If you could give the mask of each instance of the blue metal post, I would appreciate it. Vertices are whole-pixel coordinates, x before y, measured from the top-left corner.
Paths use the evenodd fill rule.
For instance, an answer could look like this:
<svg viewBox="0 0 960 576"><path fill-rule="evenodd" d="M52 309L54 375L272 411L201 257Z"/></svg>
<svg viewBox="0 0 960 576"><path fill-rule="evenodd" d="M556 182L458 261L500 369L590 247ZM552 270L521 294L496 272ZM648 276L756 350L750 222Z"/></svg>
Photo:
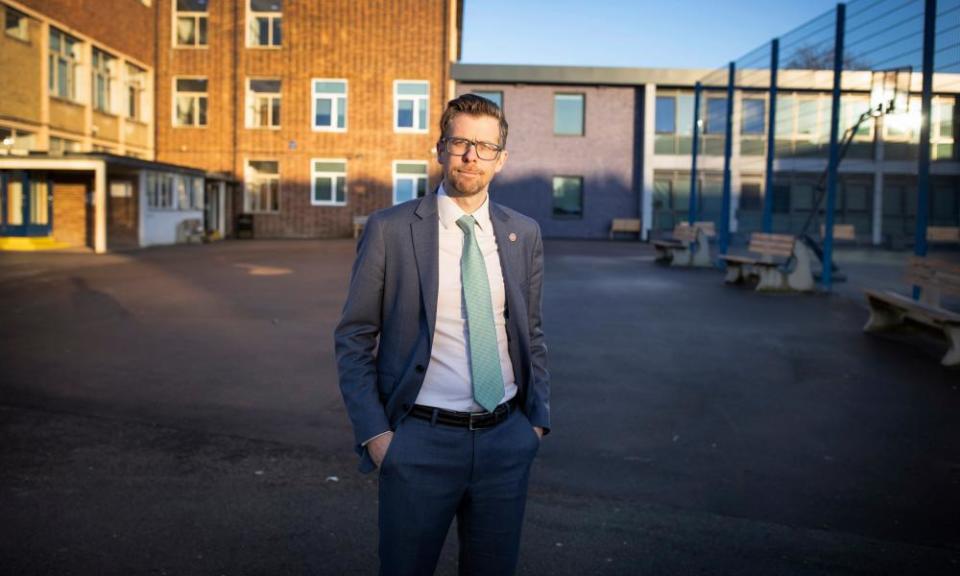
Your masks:
<svg viewBox="0 0 960 576"><path fill-rule="evenodd" d="M765 175L762 231L771 234L773 226L773 165L775 157L776 120L777 96L777 80L779 60L779 39L773 39L771 45L770 81L768 103L769 110L768 115L767 147Z"/></svg>
<svg viewBox="0 0 960 576"><path fill-rule="evenodd" d="M726 107L726 122L725 133L722 208L719 237L719 252L722 256L727 253L730 233L729 226L731 207L731 169L733 133L733 118L735 75L735 62L729 62Z"/></svg>
<svg viewBox="0 0 960 576"><path fill-rule="evenodd" d="M699 148L699 132L700 110L700 103L702 91L702 85L699 81L695 83L694 101L694 115L692 145L692 152L691 177L689 197L688 220L689 224L693 225L696 220L697 213L696 209L697 187L698 179L697 164Z"/></svg>
<svg viewBox="0 0 960 576"><path fill-rule="evenodd" d="M930 129L935 37L937 0L925 0L924 38L923 42L922 71L921 120L918 161L918 181L917 210L915 240L915 254L922 257L927 255L927 231L929 211L930 151ZM920 299L920 287L914 285L913 292L914 299Z"/></svg>
<svg viewBox="0 0 960 576"><path fill-rule="evenodd" d="M828 291L832 288L833 232L838 180L838 169L840 158L839 131L840 120L841 86L843 67L844 37L845 27L845 4L841 3L837 5L834 55L834 73L831 112L831 123L825 223L822 270L822 287Z"/></svg>

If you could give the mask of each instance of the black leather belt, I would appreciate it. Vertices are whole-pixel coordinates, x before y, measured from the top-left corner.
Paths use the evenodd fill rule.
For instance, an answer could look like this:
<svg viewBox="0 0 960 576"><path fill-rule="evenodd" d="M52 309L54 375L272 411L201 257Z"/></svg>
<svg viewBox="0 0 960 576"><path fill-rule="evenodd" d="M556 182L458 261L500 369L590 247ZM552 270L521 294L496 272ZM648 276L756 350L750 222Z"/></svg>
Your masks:
<svg viewBox="0 0 960 576"><path fill-rule="evenodd" d="M493 427L506 420L510 413L516 406L517 401L515 397L507 402L500 404L493 412L481 412L475 413L454 411L415 404L408 415L421 419L432 421L451 426L464 427L474 430L489 428Z"/></svg>

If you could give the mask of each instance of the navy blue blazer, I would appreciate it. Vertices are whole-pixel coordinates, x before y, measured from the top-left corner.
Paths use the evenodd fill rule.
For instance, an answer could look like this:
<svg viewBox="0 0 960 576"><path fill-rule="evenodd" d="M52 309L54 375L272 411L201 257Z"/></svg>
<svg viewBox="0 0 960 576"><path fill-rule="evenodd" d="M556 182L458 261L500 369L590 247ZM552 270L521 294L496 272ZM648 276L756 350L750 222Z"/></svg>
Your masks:
<svg viewBox="0 0 960 576"><path fill-rule="evenodd" d="M367 472L376 467L361 443L388 430L394 430L411 409L420 390L431 355L431 348L437 311L439 230L436 193L376 212L369 217L360 241L342 317L334 332L340 387L355 435L357 453L361 456L360 471ZM546 366L547 351L541 323L543 268L543 248L539 226L534 220L491 201L490 210L505 284L508 348L518 390L519 405L533 425L550 432L549 375Z"/></svg>

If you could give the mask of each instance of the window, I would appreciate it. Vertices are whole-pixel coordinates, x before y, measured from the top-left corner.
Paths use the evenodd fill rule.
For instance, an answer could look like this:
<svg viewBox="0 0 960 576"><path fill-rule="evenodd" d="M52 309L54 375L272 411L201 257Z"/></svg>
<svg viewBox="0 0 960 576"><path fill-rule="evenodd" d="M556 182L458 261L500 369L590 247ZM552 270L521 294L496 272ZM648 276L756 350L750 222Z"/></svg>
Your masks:
<svg viewBox="0 0 960 576"><path fill-rule="evenodd" d="M35 149L36 142L34 133L18 129L5 127L0 126L0 154L5 155L12 153L20 153L22 154Z"/></svg>
<svg viewBox="0 0 960 576"><path fill-rule="evenodd" d="M761 191L761 184L754 182L743 182L741 185L741 190L739 204L740 211L758 211L762 209L763 198Z"/></svg>
<svg viewBox="0 0 960 576"><path fill-rule="evenodd" d="M342 206L346 204L346 160L338 159L331 160L313 159L311 167L311 204L316 206L323 205L329 205Z"/></svg>
<svg viewBox="0 0 960 576"><path fill-rule="evenodd" d="M394 85L395 131L402 132L427 132L429 96L429 81L401 81L397 80Z"/></svg>
<svg viewBox="0 0 960 576"><path fill-rule="evenodd" d="M50 44L49 63L49 87L51 95L70 100L76 100L76 80L75 76L76 68L79 62L79 40L51 27L49 39Z"/></svg>
<svg viewBox="0 0 960 576"><path fill-rule="evenodd" d="M583 214L583 199L582 194L583 182L582 177L559 176L553 178L553 216L559 218L581 218Z"/></svg>
<svg viewBox="0 0 960 576"><path fill-rule="evenodd" d="M332 131L346 131L347 104L347 80L336 80L314 79L312 83L313 105L313 130Z"/></svg>
<svg viewBox="0 0 960 576"><path fill-rule="evenodd" d="M931 145L932 149L931 160L948 160L954 158L955 140L955 99L944 96L937 96L933 102L931 120Z"/></svg>
<svg viewBox="0 0 960 576"><path fill-rule="evenodd" d="M725 98L708 98L707 103L707 115L705 129L705 133L710 134L726 134L726 124L727 102Z"/></svg>
<svg viewBox="0 0 960 576"><path fill-rule="evenodd" d="M252 47L278 47L282 45L282 0L249 0L247 16L248 38L247 46Z"/></svg>
<svg viewBox="0 0 960 576"><path fill-rule="evenodd" d="M554 135L584 135L584 94L555 94L554 99Z"/></svg>
<svg viewBox="0 0 960 576"><path fill-rule="evenodd" d="M29 41L29 20L27 16L12 8L6 6L5 11L5 31L6 35L25 41Z"/></svg>
<svg viewBox="0 0 960 576"><path fill-rule="evenodd" d="M494 103L500 108L503 109L503 93L500 91L472 91L473 94L489 100Z"/></svg>
<svg viewBox="0 0 960 576"><path fill-rule="evenodd" d="M208 45L207 30L208 32L209 0L176 0L174 17L175 21L174 36L174 47L202 47Z"/></svg>
<svg viewBox="0 0 960 576"><path fill-rule="evenodd" d="M61 155L67 152L79 152L81 149L81 143L78 141L54 136L50 136L48 149L50 154L57 155Z"/></svg>
<svg viewBox="0 0 960 576"><path fill-rule="evenodd" d="M658 96L656 99L656 108L655 129L657 134L673 134L676 130L676 101L675 97L662 97Z"/></svg>
<svg viewBox="0 0 960 576"><path fill-rule="evenodd" d="M127 117L133 120L141 120L143 106L142 101L145 93L146 71L132 64L126 64L126 77L125 81L126 89L126 109Z"/></svg>
<svg viewBox="0 0 960 576"><path fill-rule="evenodd" d="M177 201L177 208L182 211L187 210L199 210L203 209L203 179L198 177L193 177L182 175L176 175L174 179Z"/></svg>
<svg viewBox="0 0 960 576"><path fill-rule="evenodd" d="M811 135L816 134L818 123L818 100L812 99L800 99L798 103L797 122L797 132L802 135Z"/></svg>
<svg viewBox="0 0 960 576"><path fill-rule="evenodd" d="M414 161L394 161L393 166L393 203L397 204L423 196L427 193L427 176L428 168L426 162Z"/></svg>
<svg viewBox="0 0 960 576"><path fill-rule="evenodd" d="M281 80L275 79L249 79L247 93L247 108L246 127L251 128L280 128L281 91Z"/></svg>
<svg viewBox="0 0 960 576"><path fill-rule="evenodd" d="M146 172L146 191L148 207L155 210L170 210L174 208L174 183L173 175L168 173L150 172Z"/></svg>
<svg viewBox="0 0 960 576"><path fill-rule="evenodd" d="M246 167L245 208L247 212L279 212L279 163L275 161L249 160Z"/></svg>
<svg viewBox="0 0 960 576"><path fill-rule="evenodd" d="M106 112L111 112L111 96L113 81L113 71L116 63L116 59L107 53L94 47L92 55L93 89L93 105L95 110Z"/></svg>
<svg viewBox="0 0 960 576"><path fill-rule="evenodd" d="M174 116L173 120L174 126L187 127L203 127L207 125L207 78L175 78Z"/></svg>
<svg viewBox="0 0 960 576"><path fill-rule="evenodd" d="M763 135L765 126L765 99L742 99L741 130L741 134L756 135Z"/></svg>

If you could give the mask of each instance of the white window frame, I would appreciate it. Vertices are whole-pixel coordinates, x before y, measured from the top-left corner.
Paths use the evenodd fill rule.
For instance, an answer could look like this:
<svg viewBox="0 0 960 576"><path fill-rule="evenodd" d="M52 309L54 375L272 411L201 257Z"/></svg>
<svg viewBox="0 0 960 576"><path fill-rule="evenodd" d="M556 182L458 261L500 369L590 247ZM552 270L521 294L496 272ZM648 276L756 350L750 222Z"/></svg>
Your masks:
<svg viewBox="0 0 960 576"><path fill-rule="evenodd" d="M246 47L256 49L277 49L282 48L283 34L283 11L253 11L252 6L252 0L245 0L246 12ZM257 43L258 35L254 27L256 20L260 18L265 18L269 21L267 42L264 44ZM274 21L279 19L280 23L281 37L278 43L274 37Z"/></svg>
<svg viewBox="0 0 960 576"><path fill-rule="evenodd" d="M173 173L163 172L147 171L146 176L146 190L147 208L151 211L170 211L175 210L175 188L174 177Z"/></svg>
<svg viewBox="0 0 960 576"><path fill-rule="evenodd" d="M346 79L311 78L311 123L313 131L324 132L346 132L349 124L348 112L349 110L349 81ZM317 103L321 99L327 99L331 100L331 126L320 126L316 123ZM344 91L342 94L329 92L318 92L316 88L317 84L326 82L341 82L344 86ZM336 126L336 118L338 117L340 110L339 98L343 98L343 102L345 110L344 117L344 127L340 127Z"/></svg>
<svg viewBox="0 0 960 576"><path fill-rule="evenodd" d="M244 211L249 213L270 214L276 214L280 212L280 195L281 191L280 168L280 163L279 159L273 158L245 158L244 163ZM255 185L270 181L276 181L276 195L275 202L268 202L268 204L275 204L275 208L262 209L251 206L251 188ZM277 174L253 172L251 165L252 162L275 162L277 165Z"/></svg>
<svg viewBox="0 0 960 576"><path fill-rule="evenodd" d="M119 60L111 54L97 47L93 47L91 54L91 97L93 108L97 112L113 113L113 92L115 84L115 69ZM98 80L102 80L104 85L103 94L99 91Z"/></svg>
<svg viewBox="0 0 960 576"><path fill-rule="evenodd" d="M398 189L397 184L400 179L409 180L413 180L413 187L416 192L418 180L423 179L426 183L425 188L429 188L429 162L420 160L394 160L392 163L392 196L393 206L401 202L398 199ZM425 170L423 174L410 174L406 173L402 174L398 173L398 166L402 164L419 165L424 166Z"/></svg>
<svg viewBox="0 0 960 576"><path fill-rule="evenodd" d="M283 85L282 79L273 77L253 77L246 80L246 104L245 127L249 129L259 129L278 130L281 128L280 119L274 118L273 105L274 100L278 101L279 114L282 118L282 111L283 103L282 99ZM252 82L257 80L276 81L280 83L279 92L253 92L251 88ZM268 119L265 125L257 123L260 116L257 111L259 101L265 101L267 109L267 115Z"/></svg>
<svg viewBox="0 0 960 576"><path fill-rule="evenodd" d="M143 112L144 102L143 103L146 87L146 71L138 66L130 62L125 62L124 69L125 77L124 81L125 87L123 96L124 102L123 106L126 117L131 120L140 121L144 116ZM130 104L132 95L134 106L132 110Z"/></svg>
<svg viewBox="0 0 960 576"><path fill-rule="evenodd" d="M82 42L77 38L51 25L47 40L49 53L49 74L48 85L50 95L57 98L78 102L77 77L77 68L81 63L80 49ZM66 88L62 87L59 84L58 64L62 60L67 66ZM59 50L55 52L49 45L53 34L59 36ZM67 49L67 39L72 40L74 49L72 54Z"/></svg>
<svg viewBox="0 0 960 576"><path fill-rule="evenodd" d="M349 190L347 178L347 158L310 158L310 171L311 175L310 184L310 200L312 206L347 206L349 195ZM328 177L332 179L331 190L333 195L330 201L320 201L316 200L316 179L319 177ZM333 162L342 163L344 166L343 172L317 171L314 165L318 162ZM342 202L336 201L337 179L342 179L344 183L344 198Z"/></svg>
<svg viewBox="0 0 960 576"><path fill-rule="evenodd" d="M174 48L183 49L206 49L209 45L209 2L207 11L182 11L177 9L177 0L171 0L172 16L171 37L171 44ZM178 23L181 18L186 19L193 19L195 28L195 43L180 43L178 32ZM201 42L201 20L205 22L204 26L206 31L206 42Z"/></svg>
<svg viewBox="0 0 960 576"><path fill-rule="evenodd" d="M206 123L200 124L200 101L205 100L207 104L208 117L209 115L209 78L204 76L175 76L171 79L173 84L172 113L171 122L173 127L178 128L207 128L209 121L209 116ZM179 97L190 97L196 101L196 115L195 122L190 124L182 124L178 122L177 103ZM183 92L178 91L177 86L177 80L203 80L207 82L207 90L203 92L191 92L187 91Z"/></svg>
<svg viewBox="0 0 960 576"><path fill-rule="evenodd" d="M395 133L427 133L430 125L429 101L430 87L430 82L425 80L396 79L393 84L393 118L392 122ZM414 100L414 127L402 127L398 126L398 120L399 106L401 100ZM401 96L398 92L400 84L422 84L427 86L427 95L405 95ZM425 125L421 128L416 126L419 120L421 109L426 110L426 114Z"/></svg>

